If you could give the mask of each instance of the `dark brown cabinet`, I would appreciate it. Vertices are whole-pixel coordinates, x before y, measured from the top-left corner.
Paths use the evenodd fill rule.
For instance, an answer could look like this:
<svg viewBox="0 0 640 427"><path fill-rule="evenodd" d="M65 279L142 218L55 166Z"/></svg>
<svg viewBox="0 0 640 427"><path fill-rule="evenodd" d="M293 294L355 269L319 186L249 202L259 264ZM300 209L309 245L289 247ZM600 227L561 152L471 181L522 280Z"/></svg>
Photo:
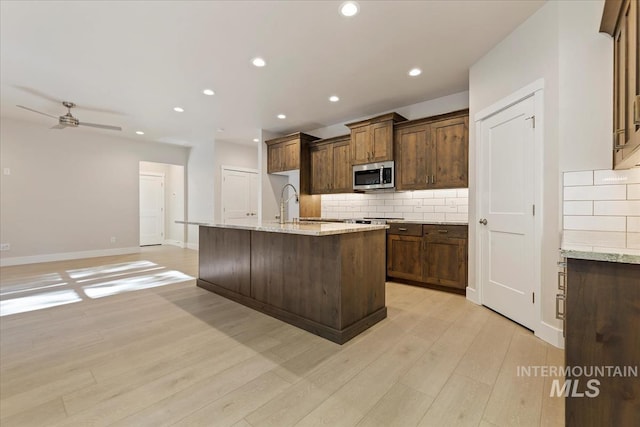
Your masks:
<svg viewBox="0 0 640 427"><path fill-rule="evenodd" d="M310 165L311 187L311 194L343 193L352 191L352 171L351 158L350 135L342 136L328 139L317 142L310 147Z"/></svg>
<svg viewBox="0 0 640 427"><path fill-rule="evenodd" d="M637 367L640 357L640 264L621 263L568 258L565 313L565 365L573 367L613 367L622 369L632 366ZM635 426L640 418L640 382L636 376L597 375L573 377L569 375L566 379L571 392L565 399L565 425L569 427L588 426ZM599 384L592 383L598 393L586 387L589 380L597 380ZM592 395L579 395L587 391Z"/></svg>
<svg viewBox="0 0 640 427"><path fill-rule="evenodd" d="M600 30L609 34L613 37L614 46L613 71L614 76L613 119L613 158L614 168L621 169L632 167L640 161L640 53L640 32L639 28L640 14L640 8L638 0L606 0Z"/></svg>
<svg viewBox="0 0 640 427"><path fill-rule="evenodd" d="M302 133L296 133L290 135L265 141L267 148L267 169L268 173L273 173L303 169L308 150L307 144L320 138Z"/></svg>
<svg viewBox="0 0 640 427"><path fill-rule="evenodd" d="M387 276L394 278L408 280L414 283L441 286L462 292L467 286L467 225L402 224L396 223L391 225L387 235Z"/></svg>
<svg viewBox="0 0 640 427"><path fill-rule="evenodd" d="M396 113L390 113L362 121L351 123L346 125L351 129L351 161L353 165L393 160L393 150L394 124L398 122L406 121L407 119Z"/></svg>
<svg viewBox="0 0 640 427"><path fill-rule="evenodd" d="M468 184L468 110L462 110L454 113L402 123L398 125L395 131L395 147L396 189L401 190L456 188L466 188Z"/></svg>

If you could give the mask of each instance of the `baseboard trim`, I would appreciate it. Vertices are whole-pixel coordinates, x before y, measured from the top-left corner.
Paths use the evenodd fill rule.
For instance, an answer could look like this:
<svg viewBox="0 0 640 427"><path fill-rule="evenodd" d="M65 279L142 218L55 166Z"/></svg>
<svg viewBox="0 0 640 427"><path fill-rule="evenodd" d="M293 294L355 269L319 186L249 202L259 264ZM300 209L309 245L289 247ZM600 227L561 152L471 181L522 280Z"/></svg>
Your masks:
<svg viewBox="0 0 640 427"><path fill-rule="evenodd" d="M535 336L554 346L558 348L564 349L565 342L562 329L556 327L549 324L545 322L541 321L538 327L535 332Z"/></svg>
<svg viewBox="0 0 640 427"><path fill-rule="evenodd" d="M131 254L140 252L140 247L128 247L124 248L120 248L72 252L48 254L17 257L9 257L0 259L0 267L20 265L70 260L108 256Z"/></svg>
<svg viewBox="0 0 640 427"><path fill-rule="evenodd" d="M477 292L477 289L466 286L466 299L478 305L480 305L481 304L479 300L479 292Z"/></svg>

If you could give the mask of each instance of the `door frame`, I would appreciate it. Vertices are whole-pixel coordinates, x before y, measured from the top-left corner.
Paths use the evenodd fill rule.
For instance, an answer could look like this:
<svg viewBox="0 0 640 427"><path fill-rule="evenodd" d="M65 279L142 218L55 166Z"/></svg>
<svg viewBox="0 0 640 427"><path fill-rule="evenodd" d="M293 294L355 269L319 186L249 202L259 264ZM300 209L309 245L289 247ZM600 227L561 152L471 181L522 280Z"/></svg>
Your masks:
<svg viewBox="0 0 640 427"><path fill-rule="evenodd" d="M260 208L261 204L260 199L260 171L257 169L243 167L239 167L224 165L222 165L220 179L221 179L220 186L220 222L224 223L225 196L224 175L225 171L233 171L249 173L254 173L258 179L258 191L256 195L257 200L256 201L258 208L258 215L260 212Z"/></svg>
<svg viewBox="0 0 640 427"><path fill-rule="evenodd" d="M140 178L143 176L147 176L158 177L162 179L162 241L161 245L164 245L166 240L166 199L165 195L166 187L166 178L165 173L159 172L145 172L141 171L139 174L139 181L138 183L139 187L138 202L138 220L140 221L141 214L140 207ZM138 234L138 239L139 243L138 246L142 246L141 244L140 231Z"/></svg>
<svg viewBox="0 0 640 427"><path fill-rule="evenodd" d="M481 216L481 201L479 196L482 186L481 170L482 164L482 154L479 150L482 146L482 122L489 117L502 111L528 98L533 97L535 118L533 179L535 212L533 237L534 241L533 258L534 269L533 290L536 296L534 306L535 317L534 322L535 328L534 333L542 330L542 294L541 277L542 269L541 258L544 208L543 203L543 181L544 125L544 79L541 78L505 97L480 111L474 115L476 140L475 173L476 185L475 218L469 218L474 222L474 226ZM472 300L479 304L483 304L482 282L483 272L481 242L482 228L475 226L475 271L477 287L475 296Z"/></svg>

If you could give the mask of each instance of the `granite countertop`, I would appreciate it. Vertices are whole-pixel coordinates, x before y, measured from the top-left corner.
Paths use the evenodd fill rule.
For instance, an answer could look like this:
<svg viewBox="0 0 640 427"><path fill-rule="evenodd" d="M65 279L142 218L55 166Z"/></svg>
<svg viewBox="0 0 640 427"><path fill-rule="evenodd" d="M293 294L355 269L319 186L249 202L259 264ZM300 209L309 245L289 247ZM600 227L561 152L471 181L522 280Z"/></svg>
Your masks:
<svg viewBox="0 0 640 427"><path fill-rule="evenodd" d="M424 224L422 225L468 225L468 222L454 221L437 221L417 220L413 220L391 219L387 219L386 221L388 224L395 223Z"/></svg>
<svg viewBox="0 0 640 427"><path fill-rule="evenodd" d="M304 221L297 223L290 223L280 224L276 221L267 221L257 222L253 224L234 223L220 224L204 221L175 221L177 223L222 228L244 229L247 230L268 232L318 236L342 234L387 229L388 225L355 224L351 224L330 222Z"/></svg>
<svg viewBox="0 0 640 427"><path fill-rule="evenodd" d="M640 255L614 252L607 252L606 249L591 248L589 247L573 248L570 246L563 246L560 251L562 256L568 258L610 262L636 264L640 264Z"/></svg>

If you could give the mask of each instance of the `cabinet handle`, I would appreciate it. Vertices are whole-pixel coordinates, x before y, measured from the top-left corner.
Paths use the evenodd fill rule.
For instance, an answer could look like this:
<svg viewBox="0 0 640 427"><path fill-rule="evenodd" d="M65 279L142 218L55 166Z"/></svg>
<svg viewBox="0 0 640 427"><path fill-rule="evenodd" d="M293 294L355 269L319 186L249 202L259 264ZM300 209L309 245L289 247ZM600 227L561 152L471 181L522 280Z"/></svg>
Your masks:
<svg viewBox="0 0 640 427"><path fill-rule="evenodd" d="M613 142L614 150L619 150L624 148L626 146L623 144L618 144L618 135L626 132L626 128L624 128L620 129L614 130L613 135Z"/></svg>
<svg viewBox="0 0 640 427"><path fill-rule="evenodd" d="M556 319L563 320L565 320L565 310L564 303L566 300L566 298L564 294L556 294ZM560 310L560 304L561 300L563 303L563 308L561 312Z"/></svg>
<svg viewBox="0 0 640 427"><path fill-rule="evenodd" d="M440 229L439 228L438 233L448 233L448 230L444 229Z"/></svg>
<svg viewBox="0 0 640 427"><path fill-rule="evenodd" d="M561 271L559 272L558 273L558 280L557 278L558 284L558 289L563 292L565 292L566 288L566 273L562 271Z"/></svg>
<svg viewBox="0 0 640 427"><path fill-rule="evenodd" d="M435 176L436 175L432 175L431 178L431 183L434 184L436 183Z"/></svg>
<svg viewBox="0 0 640 427"><path fill-rule="evenodd" d="M633 105L634 105L634 124L636 125L640 125L640 95L636 95Z"/></svg>
<svg viewBox="0 0 640 427"><path fill-rule="evenodd" d="M407 228L403 228L401 227L397 229L400 231L408 231L408 229Z"/></svg>

